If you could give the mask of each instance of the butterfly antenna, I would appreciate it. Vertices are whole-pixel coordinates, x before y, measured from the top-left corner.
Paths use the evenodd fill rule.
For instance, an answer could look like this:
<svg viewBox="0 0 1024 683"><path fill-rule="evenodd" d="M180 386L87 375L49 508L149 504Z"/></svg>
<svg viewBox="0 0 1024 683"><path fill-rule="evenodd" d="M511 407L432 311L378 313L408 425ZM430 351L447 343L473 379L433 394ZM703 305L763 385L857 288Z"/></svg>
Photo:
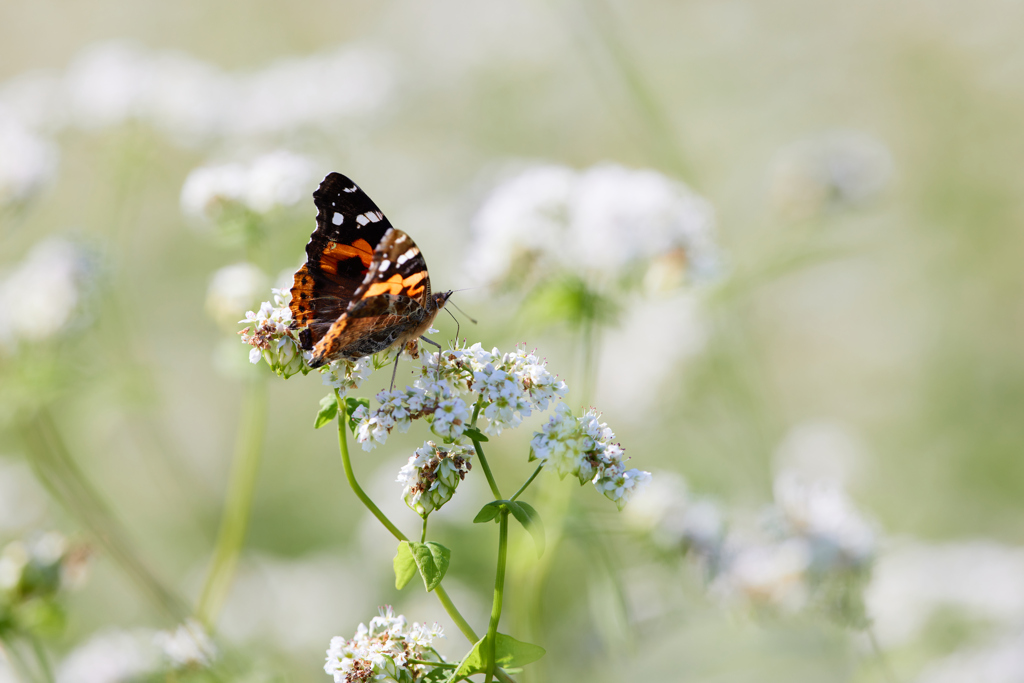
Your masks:
<svg viewBox="0 0 1024 683"><path fill-rule="evenodd" d="M451 302L452 307L453 306L458 310L465 316L466 316L468 320L474 324L476 324L479 322L477 320L469 316L460 308L453 302Z"/></svg>
<svg viewBox="0 0 1024 683"><path fill-rule="evenodd" d="M451 312L451 311L446 308L446 310L456 323L457 327L456 335L455 344L458 345L460 326L458 319Z"/></svg>

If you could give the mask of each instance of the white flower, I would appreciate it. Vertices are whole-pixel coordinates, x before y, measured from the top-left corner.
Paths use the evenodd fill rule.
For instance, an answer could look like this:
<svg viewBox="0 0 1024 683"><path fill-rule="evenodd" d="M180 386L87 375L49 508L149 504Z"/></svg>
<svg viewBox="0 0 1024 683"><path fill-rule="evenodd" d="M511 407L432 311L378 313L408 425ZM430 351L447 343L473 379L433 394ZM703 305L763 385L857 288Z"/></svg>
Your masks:
<svg viewBox="0 0 1024 683"><path fill-rule="evenodd" d="M239 332L242 342L253 347L249 354L250 362L257 364L261 358L265 360L274 372L282 377L287 378L299 372L308 373L309 369L301 350L289 327L291 320L291 312L288 306L290 295L287 291L274 289L274 303L263 302L258 312L248 311L244 319L238 322L249 325Z"/></svg>
<svg viewBox="0 0 1024 683"><path fill-rule="evenodd" d="M353 361L342 359L330 363L326 368L322 368L322 383L326 386L341 390L343 396L349 389L357 389L372 373L374 369L372 357L363 357Z"/></svg>
<svg viewBox="0 0 1024 683"><path fill-rule="evenodd" d="M825 544L837 550L847 562L863 564L873 556L875 548L875 535L871 527L860 515L842 489L830 482L809 480L796 472L784 471L776 476L774 488L776 502L784 517L796 533L807 536L816 543Z"/></svg>
<svg viewBox="0 0 1024 683"><path fill-rule="evenodd" d="M389 606L382 609L379 616L371 619L369 627L361 623L351 641L337 636L331 639L324 668L325 672L333 677L336 683L350 683L388 678L392 680L418 680L432 669L430 665L418 664L408 665L408 659L442 662L431 646L434 638L444 636L438 625L428 629L426 625L415 623L407 629L405 617L397 614Z"/></svg>
<svg viewBox="0 0 1024 683"><path fill-rule="evenodd" d="M217 651L202 625L193 619L189 619L186 623L180 625L172 632L162 631L155 634L154 641L174 668L190 666L208 666L217 655Z"/></svg>
<svg viewBox="0 0 1024 683"><path fill-rule="evenodd" d="M650 170L634 170L611 164L600 164L580 173L564 167L546 165L530 168L495 188L479 209L473 221L474 235L468 262L477 282L522 286L527 281L567 272L581 276L591 283L616 280L636 265L686 271L693 277L705 277L717 273L719 259L714 240L714 214L709 203L682 184ZM658 274L658 281L668 281L665 274Z"/></svg>
<svg viewBox="0 0 1024 683"><path fill-rule="evenodd" d="M216 221L226 211L233 207L244 208L261 214L267 213L280 206L294 205L307 194L306 190L312 181L314 165L310 159L284 150L278 150L258 157L248 164L236 162L198 167L191 172L183 184L180 200L183 212L188 216L210 222Z"/></svg>
<svg viewBox="0 0 1024 683"><path fill-rule="evenodd" d="M49 238L36 244L22 262L0 279L0 345L12 347L19 342L39 342L54 336L69 323L82 295L82 290L89 274L89 265L83 251L69 241L58 238Z"/></svg>
<svg viewBox="0 0 1024 683"><path fill-rule="evenodd" d="M439 446L430 440L413 453L406 465L402 467L396 480L403 485L402 496L408 506L419 514L424 517L434 510L438 509L451 499L457 487L471 468L471 460L475 449L471 446Z"/></svg>
<svg viewBox="0 0 1024 683"><path fill-rule="evenodd" d="M229 322L234 323L243 312L256 301L265 289L267 282L266 275L256 266L250 263L242 262L223 267L214 273L207 290L206 307L211 316L219 322Z"/></svg>
<svg viewBox="0 0 1024 683"><path fill-rule="evenodd" d="M52 178L56 171L58 160L58 154L56 146L32 133L0 105L0 209L6 205L20 203L31 197Z"/></svg>
<svg viewBox="0 0 1024 683"><path fill-rule="evenodd" d="M729 600L744 599L754 604L770 605L788 612L798 611L806 604L809 594L806 574L811 562L811 549L803 539L793 538L776 543L742 545L731 553L724 572L717 578L712 587L712 591Z"/></svg>

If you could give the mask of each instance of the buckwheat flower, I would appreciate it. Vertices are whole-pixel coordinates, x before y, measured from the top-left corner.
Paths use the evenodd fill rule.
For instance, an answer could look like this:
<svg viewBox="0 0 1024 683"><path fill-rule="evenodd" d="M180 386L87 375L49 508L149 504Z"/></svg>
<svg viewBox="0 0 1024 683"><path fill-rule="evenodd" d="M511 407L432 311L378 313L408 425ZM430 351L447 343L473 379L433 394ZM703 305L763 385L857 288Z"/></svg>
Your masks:
<svg viewBox="0 0 1024 683"><path fill-rule="evenodd" d="M717 577L711 588L712 592L730 601L742 600L754 605L774 606L792 614L805 606L809 597L807 574L812 558L811 549L803 539L793 538L777 543L758 543L740 546L731 552L723 572Z"/></svg>
<svg viewBox="0 0 1024 683"><path fill-rule="evenodd" d="M431 430L440 437L450 440L456 440L463 434L470 421L470 414L466 402L460 398L453 398L440 401L430 417Z"/></svg>
<svg viewBox="0 0 1024 683"><path fill-rule="evenodd" d="M383 391L377 394L378 407L371 411L359 410L352 416L359 420L356 431L356 438L364 450L372 450L376 445L385 443L389 434L395 429L403 433L409 430L412 420L426 418L432 429L438 435L451 440L458 439L468 426L470 416L466 402L455 396L456 390L446 378L438 381L417 380L414 386L392 391Z"/></svg>
<svg viewBox="0 0 1024 683"><path fill-rule="evenodd" d="M0 345L13 347L20 343L41 342L54 336L70 323L82 297L83 291L91 273L90 263L84 251L69 241L59 238L49 238L36 244L21 263L0 278Z"/></svg>
<svg viewBox="0 0 1024 683"><path fill-rule="evenodd" d="M545 165L528 169L495 188L473 219L474 236L467 261L478 283L524 288L543 280L567 273L593 284L619 282L625 274L657 268L651 279L655 287L670 282L705 278L718 274L720 261L714 237L714 213L709 203L683 184L650 170L634 170L612 164L601 164L579 172L563 167Z"/></svg>
<svg viewBox="0 0 1024 683"><path fill-rule="evenodd" d="M266 275L254 264L242 262L223 267L215 272L207 289L206 306L207 312L219 323L233 323L255 302L259 300L267 285Z"/></svg>
<svg viewBox="0 0 1024 683"><path fill-rule="evenodd" d="M626 471L619 463L613 466L603 468L594 480L594 484L598 491L614 502L620 511L629 502L630 498L640 492L651 480L651 473L633 468Z"/></svg>
<svg viewBox="0 0 1024 683"><path fill-rule="evenodd" d="M15 117L0 106L0 207L22 203L38 192L55 174L58 162L58 152L56 146L34 134L18 121Z"/></svg>
<svg viewBox="0 0 1024 683"><path fill-rule="evenodd" d="M372 373L374 369L372 357L367 356L353 361L342 359L334 361L322 370L322 381L324 385L340 390L344 394L351 389L357 389Z"/></svg>
<svg viewBox="0 0 1024 683"><path fill-rule="evenodd" d="M197 620L191 619L180 625L173 631L161 631L154 635L154 642L162 651L166 658L173 667L178 668L197 666L207 666L217 657L217 649L206 633L204 628Z"/></svg>
<svg viewBox="0 0 1024 683"><path fill-rule="evenodd" d="M294 205L306 196L306 189L313 178L314 163L306 157L282 150L278 150L258 157L246 164L237 162L199 167L190 172L182 188L180 201L183 212L188 216L213 223L232 210L247 209L259 214L266 214L278 207Z"/></svg>
<svg viewBox="0 0 1024 683"><path fill-rule="evenodd" d="M72 116L72 123L85 128L96 128L113 126L137 117L143 112L146 93L152 85L151 61L148 53L136 46L126 42L114 41L91 46L82 51L68 68L65 77L65 90Z"/></svg>
<svg viewBox="0 0 1024 683"><path fill-rule="evenodd" d="M394 613L389 606L382 609L380 615L372 619L369 626L361 623L351 641L337 636L331 639L324 670L327 674L333 676L335 683L361 683L372 680L419 681L437 669L427 664L409 664L408 659L442 663L432 646L434 638L443 637L443 633L437 625L431 628L415 623L407 629L405 617Z"/></svg>
<svg viewBox="0 0 1024 683"><path fill-rule="evenodd" d="M242 342L253 347L250 351L249 358L251 363L257 364L262 357L276 374L286 379L299 372L305 373L309 371L301 350L289 327L291 320L291 312L288 306L290 295L288 290L273 290L275 302L263 302L258 312L249 311L241 322L249 325L239 332Z"/></svg>
<svg viewBox="0 0 1024 683"><path fill-rule="evenodd" d="M403 485L403 498L408 506L424 518L434 510L438 509L451 499L457 487L471 468L471 460L474 450L472 446L446 445L438 446L432 441L426 441L422 447L416 449L406 465L402 467L396 481Z"/></svg>

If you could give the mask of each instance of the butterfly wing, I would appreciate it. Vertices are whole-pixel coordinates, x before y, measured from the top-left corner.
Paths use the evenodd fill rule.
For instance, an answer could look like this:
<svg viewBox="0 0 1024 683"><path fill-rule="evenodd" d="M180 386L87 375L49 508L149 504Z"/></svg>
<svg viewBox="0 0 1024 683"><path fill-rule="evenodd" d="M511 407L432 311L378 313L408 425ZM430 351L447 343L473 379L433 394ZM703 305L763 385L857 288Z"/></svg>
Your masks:
<svg viewBox="0 0 1024 683"><path fill-rule="evenodd" d="M313 196L317 208L316 227L306 247L307 261L295 274L290 306L295 328L307 328L299 335L302 348L310 349L322 338L338 318L347 310L374 263L375 251L392 226L373 201L350 179L338 172L326 176Z"/></svg>
<svg viewBox="0 0 1024 683"><path fill-rule="evenodd" d="M409 336L418 336L417 330L432 318L436 308L431 302L429 275L422 254L411 238L400 230L390 228L374 251L373 259L362 284L356 290L345 314L339 317L316 344L311 365L315 367L337 357L355 358L382 351Z"/></svg>

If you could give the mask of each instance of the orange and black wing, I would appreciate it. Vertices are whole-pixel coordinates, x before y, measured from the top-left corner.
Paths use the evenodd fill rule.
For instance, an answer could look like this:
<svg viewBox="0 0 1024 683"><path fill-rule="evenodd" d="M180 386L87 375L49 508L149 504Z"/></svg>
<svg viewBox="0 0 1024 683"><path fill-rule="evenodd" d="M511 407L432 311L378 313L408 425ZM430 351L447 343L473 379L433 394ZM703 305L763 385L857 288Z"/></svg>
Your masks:
<svg viewBox="0 0 1024 683"><path fill-rule="evenodd" d="M353 181L338 172L326 176L313 196L317 210L316 227L306 247L307 261L295 274L290 306L295 328L304 328L299 337L302 348L310 349L323 337L331 326L349 307L374 264L375 252L392 226L378 207Z"/></svg>

